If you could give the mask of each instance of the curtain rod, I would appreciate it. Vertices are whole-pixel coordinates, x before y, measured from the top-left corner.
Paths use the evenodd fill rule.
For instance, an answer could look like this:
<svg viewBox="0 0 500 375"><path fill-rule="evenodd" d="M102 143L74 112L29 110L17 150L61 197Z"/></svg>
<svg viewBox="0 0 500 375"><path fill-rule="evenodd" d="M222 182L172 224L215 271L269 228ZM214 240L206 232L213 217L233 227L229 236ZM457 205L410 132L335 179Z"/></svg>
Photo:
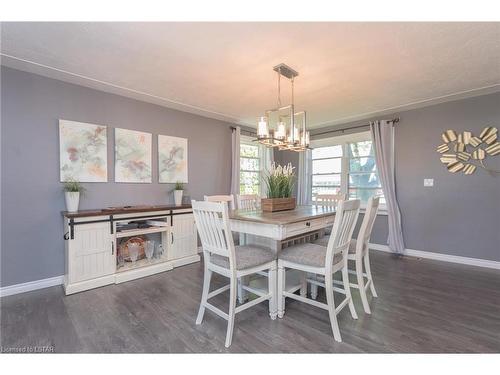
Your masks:
<svg viewBox="0 0 500 375"><path fill-rule="evenodd" d="M370 126L370 124L363 124L365 125L361 125L350 127L340 129L330 130L318 133L311 134L311 136L315 136L333 133L339 132L343 132L347 130L362 128L365 128ZM388 120L388 122L392 122L394 124L398 123L400 120L399 116L391 120ZM250 135L256 136L256 133L243 129L239 130L246 133ZM232 126L229 128L232 130L236 130L236 127Z"/></svg>
<svg viewBox="0 0 500 375"><path fill-rule="evenodd" d="M368 124L361 125L344 128L340 129L330 130L318 133L311 133L311 137L315 137L319 135L323 135L333 133L339 132L343 132L347 130L362 128L365 128L370 126L369 122ZM392 122L394 124L398 123L400 120L400 118L398 117L391 120L388 120L388 122Z"/></svg>
<svg viewBox="0 0 500 375"><path fill-rule="evenodd" d="M248 130L242 129L240 127L240 132L244 132L248 134L249 135L256 136L257 134L258 133L254 132ZM235 128L237 127L232 126L230 128L232 131L237 129Z"/></svg>

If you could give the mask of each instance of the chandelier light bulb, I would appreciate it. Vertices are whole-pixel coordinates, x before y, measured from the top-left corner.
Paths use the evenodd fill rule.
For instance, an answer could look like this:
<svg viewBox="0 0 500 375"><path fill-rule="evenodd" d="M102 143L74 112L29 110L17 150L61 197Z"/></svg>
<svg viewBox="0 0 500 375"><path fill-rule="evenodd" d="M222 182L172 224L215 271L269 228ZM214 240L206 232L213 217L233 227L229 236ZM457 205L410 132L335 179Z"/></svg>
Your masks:
<svg viewBox="0 0 500 375"><path fill-rule="evenodd" d="M269 134L268 124L267 121L267 117L263 116L259 118L257 135L259 139L260 138L268 138Z"/></svg>
<svg viewBox="0 0 500 375"><path fill-rule="evenodd" d="M277 130L275 134L275 138L278 140L284 140L286 137L286 126L284 122L279 122L278 125Z"/></svg>

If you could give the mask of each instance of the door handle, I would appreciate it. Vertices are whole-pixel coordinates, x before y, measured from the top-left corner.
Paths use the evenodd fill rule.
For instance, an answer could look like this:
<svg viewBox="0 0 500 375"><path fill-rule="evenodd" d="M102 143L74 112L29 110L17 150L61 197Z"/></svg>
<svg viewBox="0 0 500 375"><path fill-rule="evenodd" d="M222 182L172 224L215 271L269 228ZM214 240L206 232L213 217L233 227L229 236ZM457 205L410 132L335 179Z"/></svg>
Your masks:
<svg viewBox="0 0 500 375"><path fill-rule="evenodd" d="M172 231L171 233L171 244L175 243L174 242L174 235Z"/></svg>
<svg viewBox="0 0 500 375"><path fill-rule="evenodd" d="M114 255L114 242L110 243L112 244L112 255Z"/></svg>

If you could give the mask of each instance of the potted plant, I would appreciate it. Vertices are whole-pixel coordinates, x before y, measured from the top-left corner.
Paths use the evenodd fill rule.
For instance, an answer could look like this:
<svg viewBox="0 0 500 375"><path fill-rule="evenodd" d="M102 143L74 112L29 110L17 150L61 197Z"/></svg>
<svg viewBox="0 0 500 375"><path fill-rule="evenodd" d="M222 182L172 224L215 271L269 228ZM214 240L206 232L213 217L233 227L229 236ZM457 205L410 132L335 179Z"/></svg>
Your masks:
<svg viewBox="0 0 500 375"><path fill-rule="evenodd" d="M85 190L83 186L77 180L69 179L64 182L63 189L65 194L65 198L66 208L68 212L77 212L79 204L80 194L83 194Z"/></svg>
<svg viewBox="0 0 500 375"><path fill-rule="evenodd" d="M176 206L178 206L182 205L182 201L184 188L184 184L182 182L178 181L175 183L174 194L174 202Z"/></svg>
<svg viewBox="0 0 500 375"><path fill-rule="evenodd" d="M295 178L294 167L289 163L285 166L277 165L273 163L270 173L265 177L265 181L267 188L267 198L261 200L262 210L270 212L288 210L293 210L296 206L296 199L292 196L295 183Z"/></svg>

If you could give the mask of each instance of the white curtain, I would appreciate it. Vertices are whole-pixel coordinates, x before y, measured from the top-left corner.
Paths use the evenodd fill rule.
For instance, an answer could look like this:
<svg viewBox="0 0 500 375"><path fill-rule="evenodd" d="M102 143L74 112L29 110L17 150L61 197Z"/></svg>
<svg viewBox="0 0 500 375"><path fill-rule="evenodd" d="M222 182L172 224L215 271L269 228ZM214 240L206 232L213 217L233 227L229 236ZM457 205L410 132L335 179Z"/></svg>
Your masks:
<svg viewBox="0 0 500 375"><path fill-rule="evenodd" d="M402 230L401 215L396 195L394 163L394 123L391 121L375 121L370 123L371 136L375 152L376 164L385 198L388 212L388 224L389 228L388 245L392 252L403 254L405 248Z"/></svg>
<svg viewBox="0 0 500 375"><path fill-rule="evenodd" d="M241 130L239 126L232 130L232 158L231 181L231 195L232 193L236 199L236 194L240 194L240 144Z"/></svg>
<svg viewBox="0 0 500 375"><path fill-rule="evenodd" d="M274 149L267 147L264 145L260 145L259 155L260 155L261 180L260 182L261 190L261 197L267 197L267 185L264 180L266 176L270 173L271 168L274 161Z"/></svg>
<svg viewBox="0 0 500 375"><path fill-rule="evenodd" d="M300 205L307 205L311 204L311 182L312 160L312 150L308 150L299 153L299 161L297 185L297 203Z"/></svg>

